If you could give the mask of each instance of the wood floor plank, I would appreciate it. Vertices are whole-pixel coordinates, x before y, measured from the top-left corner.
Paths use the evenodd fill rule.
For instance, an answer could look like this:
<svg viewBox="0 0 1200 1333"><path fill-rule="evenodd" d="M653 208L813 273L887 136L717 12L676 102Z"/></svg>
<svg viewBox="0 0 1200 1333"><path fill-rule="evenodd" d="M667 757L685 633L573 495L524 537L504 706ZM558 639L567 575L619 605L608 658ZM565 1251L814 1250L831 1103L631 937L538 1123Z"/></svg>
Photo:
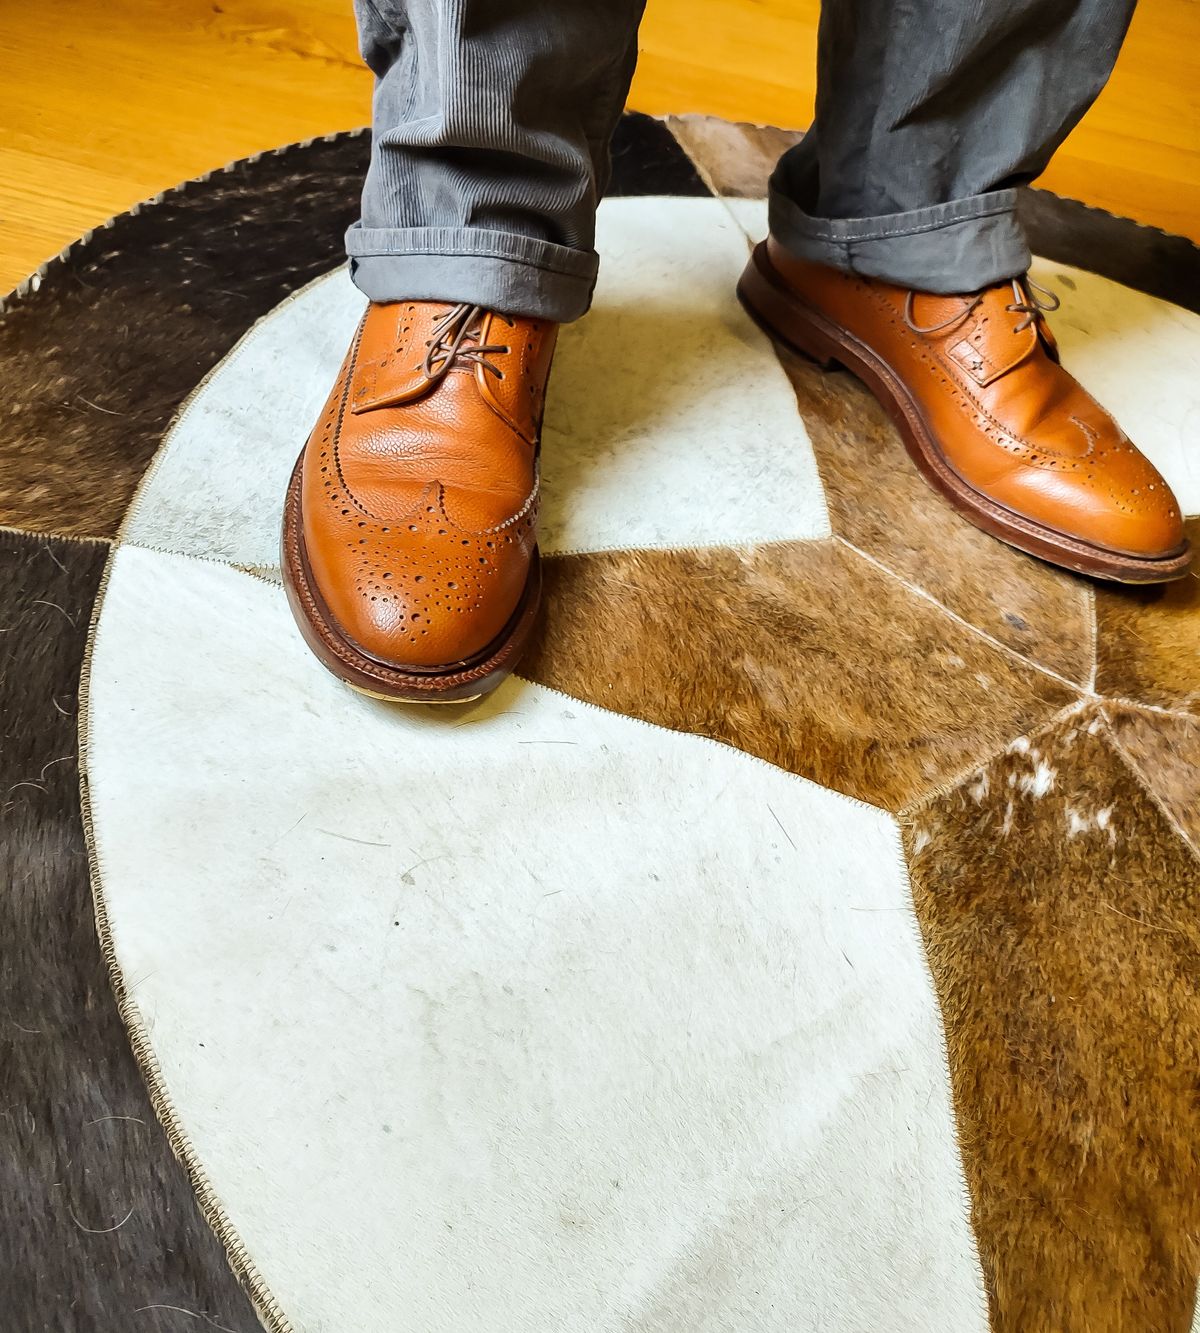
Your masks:
<svg viewBox="0 0 1200 1333"><path fill-rule="evenodd" d="M0 8L0 291L5 290L79 233L146 196L249 153L364 123L369 117L370 79L359 63L349 0L180 0L166 7L147 0L107 0L101 23L90 0L61 0L53 6L13 5ZM1142 0L1111 84L1044 176L1041 184L1121 214L1200 239L1200 5L1194 0ZM642 57L630 105L652 113L703 112L740 120L799 127L812 115L817 0L650 0L641 35Z"/></svg>

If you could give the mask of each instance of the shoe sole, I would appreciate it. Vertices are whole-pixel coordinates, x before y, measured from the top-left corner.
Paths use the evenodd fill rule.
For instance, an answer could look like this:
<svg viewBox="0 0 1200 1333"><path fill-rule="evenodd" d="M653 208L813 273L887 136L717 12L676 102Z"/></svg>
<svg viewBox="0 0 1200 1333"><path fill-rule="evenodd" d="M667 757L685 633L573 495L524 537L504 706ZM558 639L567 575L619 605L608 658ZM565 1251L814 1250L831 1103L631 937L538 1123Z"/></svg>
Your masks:
<svg viewBox="0 0 1200 1333"><path fill-rule="evenodd" d="M910 457L929 484L977 527L1024 552L1082 575L1131 584L1167 582L1185 576L1191 562L1190 544L1185 541L1177 550L1153 557L1116 553L1038 523L1000 504L968 484L944 457L916 402L896 373L870 348L797 297L770 263L765 243L758 244L737 286L738 297L753 320L768 334L828 369L840 366L851 372L871 390L898 428Z"/></svg>
<svg viewBox="0 0 1200 1333"><path fill-rule="evenodd" d="M301 513L301 477L303 450L294 468L286 496L281 537L281 571L291 611L309 648L328 671L360 694L391 703L418 704L466 704L492 692L512 672L529 641L535 624L541 597L540 557L535 547L529 577L516 610L501 634L484 650L470 659L438 668L406 667L384 663L369 656L341 633L320 596L313 579L304 543Z"/></svg>

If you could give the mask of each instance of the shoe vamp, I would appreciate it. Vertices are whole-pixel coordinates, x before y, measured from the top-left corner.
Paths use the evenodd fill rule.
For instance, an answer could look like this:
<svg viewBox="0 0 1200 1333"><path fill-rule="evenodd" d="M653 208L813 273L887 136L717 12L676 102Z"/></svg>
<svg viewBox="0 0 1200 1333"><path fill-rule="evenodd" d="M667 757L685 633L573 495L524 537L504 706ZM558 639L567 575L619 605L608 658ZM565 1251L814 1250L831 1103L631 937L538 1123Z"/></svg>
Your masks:
<svg viewBox="0 0 1200 1333"><path fill-rule="evenodd" d="M337 451L338 466L345 485L361 507L382 520L397 519L415 509L436 482L441 485L445 514L455 523L474 532L503 523L524 508L534 486L533 450L480 400L474 386L462 376L451 376L427 398L412 404L362 413L344 425Z"/></svg>
<svg viewBox="0 0 1200 1333"><path fill-rule="evenodd" d="M1039 352L981 390L967 381L966 390L978 400L981 411L1016 443L1026 446L1031 458L1085 459L1096 452L1099 447L1121 443L1123 436L1113 420L1068 373Z"/></svg>

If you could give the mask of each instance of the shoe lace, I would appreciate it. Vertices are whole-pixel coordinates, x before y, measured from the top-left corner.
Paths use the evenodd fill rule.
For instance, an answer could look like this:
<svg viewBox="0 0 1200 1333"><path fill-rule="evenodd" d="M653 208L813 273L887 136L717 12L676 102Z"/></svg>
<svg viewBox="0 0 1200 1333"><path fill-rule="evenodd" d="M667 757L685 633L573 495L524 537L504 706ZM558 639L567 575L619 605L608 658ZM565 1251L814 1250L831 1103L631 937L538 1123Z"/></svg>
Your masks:
<svg viewBox="0 0 1200 1333"><path fill-rule="evenodd" d="M1026 314L1025 320L1015 327L1014 332L1021 332L1032 325L1041 313L1057 311L1061 303L1056 294L1041 286L1025 275L1023 282L1013 279L1013 289L1016 300L1006 306L1006 311ZM1021 299L1023 293L1025 300Z"/></svg>
<svg viewBox="0 0 1200 1333"><path fill-rule="evenodd" d="M505 378L504 372L490 360L491 356L510 353L509 345L489 344L466 341L473 336L478 336L481 323L488 312L481 306L458 303L437 318L433 326L422 368L423 373L431 385L439 383L455 364L466 362L479 365L501 380ZM503 316L498 316L512 328L513 321Z"/></svg>
<svg viewBox="0 0 1200 1333"><path fill-rule="evenodd" d="M1025 314L1026 318L1014 327L1014 333L1019 333L1030 327L1041 313L1057 311L1061 303L1057 295L1041 286L1026 276L1011 279L1014 298L1005 308L1008 312ZM904 319L911 331L920 335L928 335L944 331L969 317L979 306L987 293L982 291L973 295L966 306L943 321L927 326L918 325L913 316L916 292L910 290L906 295Z"/></svg>

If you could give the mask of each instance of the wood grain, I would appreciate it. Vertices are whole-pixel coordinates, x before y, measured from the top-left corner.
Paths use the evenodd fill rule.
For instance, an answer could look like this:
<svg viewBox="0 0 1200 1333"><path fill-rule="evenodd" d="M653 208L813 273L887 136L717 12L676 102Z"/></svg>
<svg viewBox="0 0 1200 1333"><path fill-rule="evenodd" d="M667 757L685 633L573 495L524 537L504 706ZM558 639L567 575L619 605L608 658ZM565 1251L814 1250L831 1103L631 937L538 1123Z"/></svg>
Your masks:
<svg viewBox="0 0 1200 1333"><path fill-rule="evenodd" d="M173 184L255 151L365 123L369 116L370 78L359 65L349 0L177 0L108 0L101 10L87 0L58 0L57 4L0 6L0 292L88 227ZM1043 178L1047 187L1200 240L1200 4L1195 0L1142 0L1127 45L1109 87ZM654 113L698 111L753 122L803 126L812 112L817 0L650 0L631 106Z"/></svg>

